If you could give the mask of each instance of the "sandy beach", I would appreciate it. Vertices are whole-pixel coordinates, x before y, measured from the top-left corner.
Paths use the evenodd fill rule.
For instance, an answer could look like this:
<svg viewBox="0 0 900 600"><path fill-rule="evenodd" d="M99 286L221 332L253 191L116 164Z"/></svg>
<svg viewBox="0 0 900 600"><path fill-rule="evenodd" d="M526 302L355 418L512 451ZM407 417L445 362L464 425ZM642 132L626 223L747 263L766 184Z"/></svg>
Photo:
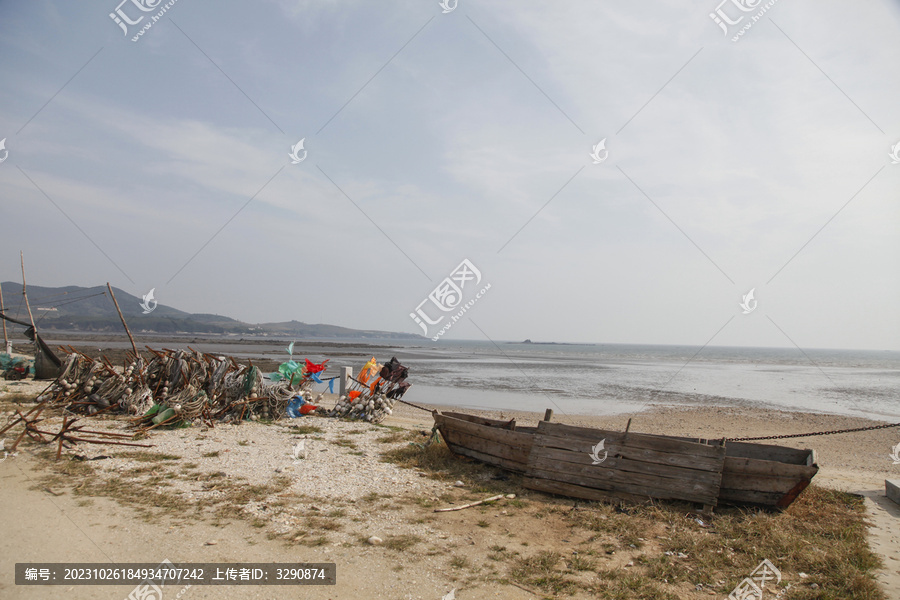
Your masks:
<svg viewBox="0 0 900 600"><path fill-rule="evenodd" d="M77 447L69 452L62 471L45 447L27 442L0 463L0 498L4 511L0 568L7 575L0 584L0 596L7 598L125 598L132 589L126 586L17 587L10 582L14 563L32 561L65 562L333 562L337 564L338 585L303 587L303 598L445 598L453 589L456 598L542 598L539 590L509 582L501 557L541 550L576 556L589 540L576 540L564 520L574 501L519 489L516 499L505 499L491 506L446 513L433 510L488 497L497 476L477 475L467 481L452 481L382 460L384 452L425 441L432 425L430 413L403 405L386 422L376 425L310 416L271 424L251 423L153 432L147 440L154 448ZM813 484L864 495L870 522L870 548L885 561L877 579L890 600L900 598L900 507L884 498L884 479L900 477L900 469L888 456L900 433L896 428L780 441L783 445L816 449L821 469ZM736 408L678 408L655 406L632 417L631 431L705 437L775 435L864 427L876 423L857 418ZM187 590L167 591L165 598L296 598L296 588L271 586L231 587L195 586ZM554 414L554 421L624 430L628 416L591 417ZM723 580L719 586L684 585L677 590L677 598L725 597L730 591ZM607 555L600 560L606 568L627 568L641 554L636 550ZM503 411L483 414L531 425L543 415ZM125 432L127 423L121 416L92 420L90 425ZM4 382L4 394L39 391L40 384ZM784 574L798 585L804 584L797 574ZM303 452L295 457L293 450L302 439ZM569 597L593 597L576 589ZM16 405L6 402L2 408L7 414Z"/></svg>

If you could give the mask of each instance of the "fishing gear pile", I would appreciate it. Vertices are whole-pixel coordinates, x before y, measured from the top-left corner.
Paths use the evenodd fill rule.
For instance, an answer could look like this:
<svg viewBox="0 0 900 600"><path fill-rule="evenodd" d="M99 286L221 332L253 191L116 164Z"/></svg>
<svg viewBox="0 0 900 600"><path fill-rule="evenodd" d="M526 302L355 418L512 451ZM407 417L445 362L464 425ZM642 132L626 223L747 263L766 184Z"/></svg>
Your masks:
<svg viewBox="0 0 900 600"><path fill-rule="evenodd" d="M326 383L331 391L336 378L322 379L328 359L321 363L286 361L276 372L265 375L256 366L239 364L231 357L211 355L192 350L148 350L152 356L149 360L129 353L123 368L118 369L105 357L94 359L70 347L61 349L66 353L58 379L37 401L65 408L68 412L89 416L107 412L134 414L137 427L146 430L162 426L180 426L199 420L210 426L215 422L240 422L246 420L274 420L284 416L295 417L319 410L313 403L312 385ZM341 396L334 409L316 412L326 416L379 422L392 413L393 405L409 388L408 369L393 358L382 366L373 357L350 382L347 394ZM317 405L325 394L319 393L315 399Z"/></svg>
<svg viewBox="0 0 900 600"><path fill-rule="evenodd" d="M209 355L191 350L149 350L152 356L149 361L130 355L121 373L105 357L94 359L69 348L57 381L39 400L52 399L52 403L77 414L92 415L102 412L122 412L140 416L139 425L149 428L166 424L188 423L198 419L210 425L213 421L238 422L247 419L275 419L285 414L288 402L314 382L306 371L299 372L295 380L266 381L257 366L239 364L231 357Z"/></svg>
<svg viewBox="0 0 900 600"><path fill-rule="evenodd" d="M328 416L362 420L375 423L382 421L385 417L391 414L396 400L399 400L411 385L406 380L408 376L408 368L399 363L395 357L380 367L373 356L361 370L357 377L352 379L351 388L346 396L341 396L336 406L329 412Z"/></svg>

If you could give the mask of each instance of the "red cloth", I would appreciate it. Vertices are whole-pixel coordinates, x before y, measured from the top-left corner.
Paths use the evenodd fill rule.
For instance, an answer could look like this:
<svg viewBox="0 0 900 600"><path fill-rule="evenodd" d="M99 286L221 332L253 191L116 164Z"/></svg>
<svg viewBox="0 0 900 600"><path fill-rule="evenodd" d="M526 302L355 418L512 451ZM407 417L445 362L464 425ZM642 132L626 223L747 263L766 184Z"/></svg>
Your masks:
<svg viewBox="0 0 900 600"><path fill-rule="evenodd" d="M305 404L300 407L299 411L301 415L305 415L317 409L319 407L309 404Z"/></svg>
<svg viewBox="0 0 900 600"><path fill-rule="evenodd" d="M312 363L309 359L305 359L305 367L306 372L311 373L319 373L323 371L327 368L326 363L331 359L327 359L320 364Z"/></svg>

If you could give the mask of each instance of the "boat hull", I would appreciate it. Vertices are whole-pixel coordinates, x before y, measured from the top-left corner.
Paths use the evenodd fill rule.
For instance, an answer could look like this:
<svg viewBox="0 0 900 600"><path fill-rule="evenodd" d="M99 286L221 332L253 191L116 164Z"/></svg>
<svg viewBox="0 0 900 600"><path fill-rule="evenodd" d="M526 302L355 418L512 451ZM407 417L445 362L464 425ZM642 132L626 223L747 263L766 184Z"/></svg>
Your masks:
<svg viewBox="0 0 900 600"><path fill-rule="evenodd" d="M524 475L523 485L529 489L585 499L641 502L649 499L692 501L708 507L724 504L783 509L790 505L807 486L818 471L815 452L771 445L623 432L566 425L541 420L536 427L517 427L515 421L500 421L459 413L435 411L432 416L451 452Z"/></svg>

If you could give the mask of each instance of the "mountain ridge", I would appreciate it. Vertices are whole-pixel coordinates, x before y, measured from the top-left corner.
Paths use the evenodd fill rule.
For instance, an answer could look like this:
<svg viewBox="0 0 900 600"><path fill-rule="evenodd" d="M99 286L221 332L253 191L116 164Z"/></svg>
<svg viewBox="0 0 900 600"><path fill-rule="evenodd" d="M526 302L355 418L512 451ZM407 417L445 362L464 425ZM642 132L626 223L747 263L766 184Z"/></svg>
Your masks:
<svg viewBox="0 0 900 600"><path fill-rule="evenodd" d="M376 330L361 330L327 324L311 324L296 320L252 324L221 315L206 313L190 313L160 303L147 315L141 305L143 299L113 286L118 304L132 331L143 333L188 333L293 336L315 338L425 339L417 334ZM65 286L53 287L28 284L28 297L38 330L54 331L119 332L122 326L106 286ZM24 321L28 320L21 284L16 282L1 282L6 315Z"/></svg>

